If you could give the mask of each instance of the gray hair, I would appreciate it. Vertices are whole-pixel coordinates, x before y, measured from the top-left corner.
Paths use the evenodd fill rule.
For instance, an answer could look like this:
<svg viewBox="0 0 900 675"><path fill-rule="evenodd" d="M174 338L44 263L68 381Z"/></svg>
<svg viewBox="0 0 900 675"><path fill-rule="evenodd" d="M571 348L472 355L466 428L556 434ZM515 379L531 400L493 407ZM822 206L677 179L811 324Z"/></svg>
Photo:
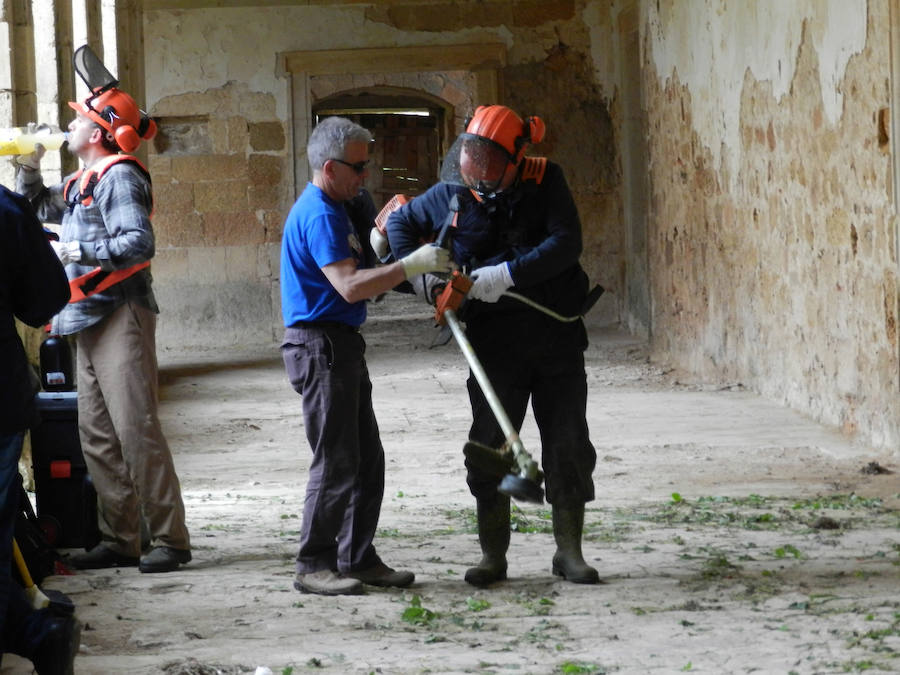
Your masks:
<svg viewBox="0 0 900 675"><path fill-rule="evenodd" d="M356 142L369 143L374 139L368 130L346 118L333 116L322 120L316 125L311 134L307 146L307 155L310 166L314 171L321 170L328 159L343 159L346 147L349 143Z"/></svg>

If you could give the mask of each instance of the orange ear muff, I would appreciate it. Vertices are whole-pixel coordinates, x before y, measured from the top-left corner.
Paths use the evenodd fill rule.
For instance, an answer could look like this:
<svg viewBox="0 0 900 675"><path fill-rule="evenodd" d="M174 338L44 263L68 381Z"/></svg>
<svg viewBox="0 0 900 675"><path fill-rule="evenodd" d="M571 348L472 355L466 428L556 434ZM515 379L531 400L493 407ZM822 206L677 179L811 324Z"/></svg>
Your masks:
<svg viewBox="0 0 900 675"><path fill-rule="evenodd" d="M140 137L145 140L150 140L157 134L157 126L154 120L150 117L146 115L142 115L140 124L137 130Z"/></svg>
<svg viewBox="0 0 900 675"><path fill-rule="evenodd" d="M114 133L115 141L122 150L127 153L132 152L138 148L140 144L140 138L134 128L128 125L122 125Z"/></svg>

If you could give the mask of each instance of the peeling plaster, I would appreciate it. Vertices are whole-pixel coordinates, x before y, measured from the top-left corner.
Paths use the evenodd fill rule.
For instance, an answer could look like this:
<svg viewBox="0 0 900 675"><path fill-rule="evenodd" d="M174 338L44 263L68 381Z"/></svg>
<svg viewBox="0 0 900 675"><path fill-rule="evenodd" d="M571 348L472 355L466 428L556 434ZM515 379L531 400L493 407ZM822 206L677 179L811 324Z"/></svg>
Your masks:
<svg viewBox="0 0 900 675"><path fill-rule="evenodd" d="M720 0L668 0L660 5L654 1L645 3L650 34L651 55L661 86L674 75L691 92L692 110L691 118L695 131L711 152L716 166L720 166L723 146L728 150L729 175L733 175L741 152L740 131L740 102L744 76L747 68L757 80L770 82L777 101L790 90L805 24L819 59L819 77L825 118L833 125L841 118L843 106L841 84L848 61L866 46L868 0L756 0L752 2Z"/></svg>
<svg viewBox="0 0 900 675"><path fill-rule="evenodd" d="M611 22L610 9L607 3L596 0L591 0L585 4L582 14L582 19L588 30L590 42L589 49L591 59L594 65L594 76L605 98L609 100L617 88L617 81L614 67L617 54L621 53L620 43L621 39Z"/></svg>
<svg viewBox="0 0 900 675"><path fill-rule="evenodd" d="M156 101L190 91L202 92L221 88L229 82L245 82L251 92L275 93L278 117L288 117L288 93L285 81L278 81L277 60L280 53L289 51L373 47L489 41L501 41L511 47L514 43L512 32L505 25L489 29L474 27L459 31L431 32L401 31L389 25L367 20L364 4L356 7L318 5L311 7L265 7L217 8L190 10L152 10L144 13L146 71L155 77L149 77L146 85L147 105L151 108ZM535 58L535 53L530 43L515 58ZM538 54L542 60L547 55L539 50Z"/></svg>

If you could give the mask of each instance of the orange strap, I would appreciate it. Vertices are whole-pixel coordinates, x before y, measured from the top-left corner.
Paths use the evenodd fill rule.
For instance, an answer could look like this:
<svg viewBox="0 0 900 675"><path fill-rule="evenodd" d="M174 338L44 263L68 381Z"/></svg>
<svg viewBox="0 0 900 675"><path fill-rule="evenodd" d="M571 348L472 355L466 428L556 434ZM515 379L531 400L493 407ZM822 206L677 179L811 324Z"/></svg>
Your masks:
<svg viewBox="0 0 900 675"><path fill-rule="evenodd" d="M532 181L539 184L541 183L546 169L547 159L544 157L526 157L524 161L520 176L522 181Z"/></svg>
<svg viewBox="0 0 900 675"><path fill-rule="evenodd" d="M99 266L89 272L74 279L69 282L71 295L69 304L78 302L94 294L102 291L150 266L150 260L128 268L108 271L102 270Z"/></svg>
<svg viewBox="0 0 900 675"><path fill-rule="evenodd" d="M130 162L137 165L149 179L150 175L145 166L135 157L123 154L110 154L100 159L88 169L81 169L72 176L66 184L63 192L64 198L69 206L73 207L77 204L90 205L93 199L93 192L96 185L108 169L119 162ZM70 189L78 185L78 193L70 197Z"/></svg>

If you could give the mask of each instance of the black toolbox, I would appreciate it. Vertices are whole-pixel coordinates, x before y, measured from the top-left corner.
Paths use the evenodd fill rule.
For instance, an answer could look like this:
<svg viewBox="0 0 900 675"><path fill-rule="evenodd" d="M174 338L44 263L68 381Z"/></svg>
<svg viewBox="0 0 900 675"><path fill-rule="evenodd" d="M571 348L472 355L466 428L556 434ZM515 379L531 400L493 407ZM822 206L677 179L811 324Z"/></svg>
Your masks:
<svg viewBox="0 0 900 675"><path fill-rule="evenodd" d="M77 391L42 392L35 395L41 421L31 432L32 461L34 473L37 517L49 543L56 548L73 548L82 547L88 550L101 541L97 521L97 497L83 457L78 432Z"/></svg>

